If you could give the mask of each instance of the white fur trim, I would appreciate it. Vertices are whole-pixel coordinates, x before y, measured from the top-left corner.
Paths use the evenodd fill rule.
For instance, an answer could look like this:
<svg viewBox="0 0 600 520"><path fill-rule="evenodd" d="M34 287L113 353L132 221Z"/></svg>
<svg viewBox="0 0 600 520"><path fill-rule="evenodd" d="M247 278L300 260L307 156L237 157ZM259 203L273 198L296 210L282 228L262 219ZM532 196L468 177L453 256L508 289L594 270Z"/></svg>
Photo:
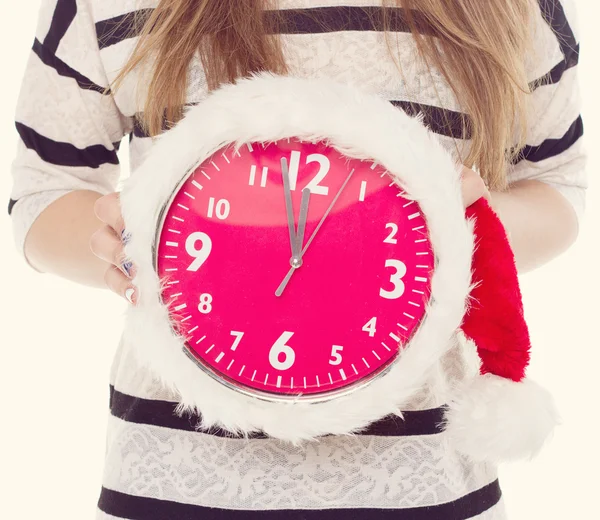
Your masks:
<svg viewBox="0 0 600 520"><path fill-rule="evenodd" d="M544 388L527 379L517 382L490 374L477 376L462 385L454 397L445 416L447 440L455 448L475 461L505 461L533 457L539 452L560 420L551 395Z"/></svg>
<svg viewBox="0 0 600 520"><path fill-rule="evenodd" d="M128 309L124 339L132 344L140 359L181 396L181 408L201 413L205 426L217 425L233 432L265 431L270 436L295 442L328 434L345 434L358 430L387 415L399 412L405 402L426 383L428 370L447 351L463 317L471 279L470 266L473 247L472 228L465 220L460 187L460 170L436 139L417 118L411 118L382 99L329 80L308 80L263 74L222 88L191 109L176 127L159 138L153 152L127 182L121 195L124 220L132 237L125 251L139 269L133 282L140 288L138 306ZM187 171L226 144L273 141L290 137L313 140L327 139L338 150L350 157L375 160L396 177L403 188L418 201L427 220L437 263L432 280L432 296L423 322L411 341L386 375L349 395L317 404L304 402L284 403L267 402L242 395L225 387L204 374L182 352L182 339L175 336L170 328L167 310L158 300L160 283L152 264L152 245L161 207Z"/></svg>

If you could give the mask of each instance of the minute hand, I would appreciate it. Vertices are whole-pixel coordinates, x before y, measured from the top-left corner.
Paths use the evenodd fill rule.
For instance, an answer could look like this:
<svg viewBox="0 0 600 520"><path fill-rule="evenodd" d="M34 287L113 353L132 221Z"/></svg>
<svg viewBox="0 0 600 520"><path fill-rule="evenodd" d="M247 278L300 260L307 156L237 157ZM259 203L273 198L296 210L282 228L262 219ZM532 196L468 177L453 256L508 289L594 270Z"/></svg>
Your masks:
<svg viewBox="0 0 600 520"><path fill-rule="evenodd" d="M345 180L329 206L301 252L299 256L301 260L326 218L333 208L337 200L345 187L351 178L355 170L353 168ZM275 292L276 296L280 297L297 267L293 266L288 272Z"/></svg>

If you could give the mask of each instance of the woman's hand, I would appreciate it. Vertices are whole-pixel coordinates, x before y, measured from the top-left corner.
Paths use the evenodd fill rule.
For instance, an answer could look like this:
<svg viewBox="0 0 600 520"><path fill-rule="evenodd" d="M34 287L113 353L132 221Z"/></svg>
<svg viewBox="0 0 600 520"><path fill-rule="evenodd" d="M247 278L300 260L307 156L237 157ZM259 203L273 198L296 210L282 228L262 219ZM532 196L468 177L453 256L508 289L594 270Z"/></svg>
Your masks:
<svg viewBox="0 0 600 520"><path fill-rule="evenodd" d="M491 203L491 195L481 176L473 170L463 166L461 179L462 183L462 192L464 207L467 208L482 197L486 198Z"/></svg>
<svg viewBox="0 0 600 520"><path fill-rule="evenodd" d="M119 194L115 192L101 197L95 203L94 208L97 218L107 224L92 235L90 241L90 248L95 255L110 264L104 275L104 281L110 290L127 299L130 303L135 304L137 299L137 291L131 282L134 272L134 266L127 264L123 246L127 238L125 233L119 198Z"/></svg>

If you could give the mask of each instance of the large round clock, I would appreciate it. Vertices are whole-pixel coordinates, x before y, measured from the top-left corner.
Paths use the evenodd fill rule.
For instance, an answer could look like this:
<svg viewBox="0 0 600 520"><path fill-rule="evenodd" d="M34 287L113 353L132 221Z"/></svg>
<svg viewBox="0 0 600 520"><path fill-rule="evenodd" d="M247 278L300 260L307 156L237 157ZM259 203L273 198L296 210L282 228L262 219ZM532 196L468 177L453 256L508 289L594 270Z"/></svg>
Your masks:
<svg viewBox="0 0 600 520"><path fill-rule="evenodd" d="M162 299L169 307L174 324L185 339L185 349L200 368L221 382L267 399L303 396L312 400L353 389L367 383L387 368L410 338L423 317L429 297L433 258L425 219L416 201L408 199L388 172L374 162L350 159L323 141L312 143L293 138L265 144L256 142L221 148L185 175L164 208L155 246L156 269L163 282Z"/></svg>
<svg viewBox="0 0 600 520"><path fill-rule="evenodd" d="M421 123L379 98L334 82L264 75L220 88L187 112L182 122L158 139L142 165L128 179L121 194L122 214L131 237L125 250L137 267L133 282L139 289L137 305L128 307L123 342L146 368L178 397L180 411L197 412L203 427L217 426L235 433L260 432L289 441L353 432L399 410L432 378L439 361L452 346L464 315L470 289L473 234L465 218L460 189L460 171L453 159Z"/></svg>

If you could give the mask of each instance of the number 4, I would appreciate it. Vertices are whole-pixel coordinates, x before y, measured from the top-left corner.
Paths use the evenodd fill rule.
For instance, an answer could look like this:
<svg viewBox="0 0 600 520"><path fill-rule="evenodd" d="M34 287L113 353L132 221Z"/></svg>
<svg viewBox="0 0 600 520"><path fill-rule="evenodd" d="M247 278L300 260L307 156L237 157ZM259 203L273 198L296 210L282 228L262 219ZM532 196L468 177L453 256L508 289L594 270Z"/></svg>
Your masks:
<svg viewBox="0 0 600 520"><path fill-rule="evenodd" d="M377 319L378 318L374 317L370 320L363 326L362 331L368 332L370 337L374 337L376 333L376 327Z"/></svg>

